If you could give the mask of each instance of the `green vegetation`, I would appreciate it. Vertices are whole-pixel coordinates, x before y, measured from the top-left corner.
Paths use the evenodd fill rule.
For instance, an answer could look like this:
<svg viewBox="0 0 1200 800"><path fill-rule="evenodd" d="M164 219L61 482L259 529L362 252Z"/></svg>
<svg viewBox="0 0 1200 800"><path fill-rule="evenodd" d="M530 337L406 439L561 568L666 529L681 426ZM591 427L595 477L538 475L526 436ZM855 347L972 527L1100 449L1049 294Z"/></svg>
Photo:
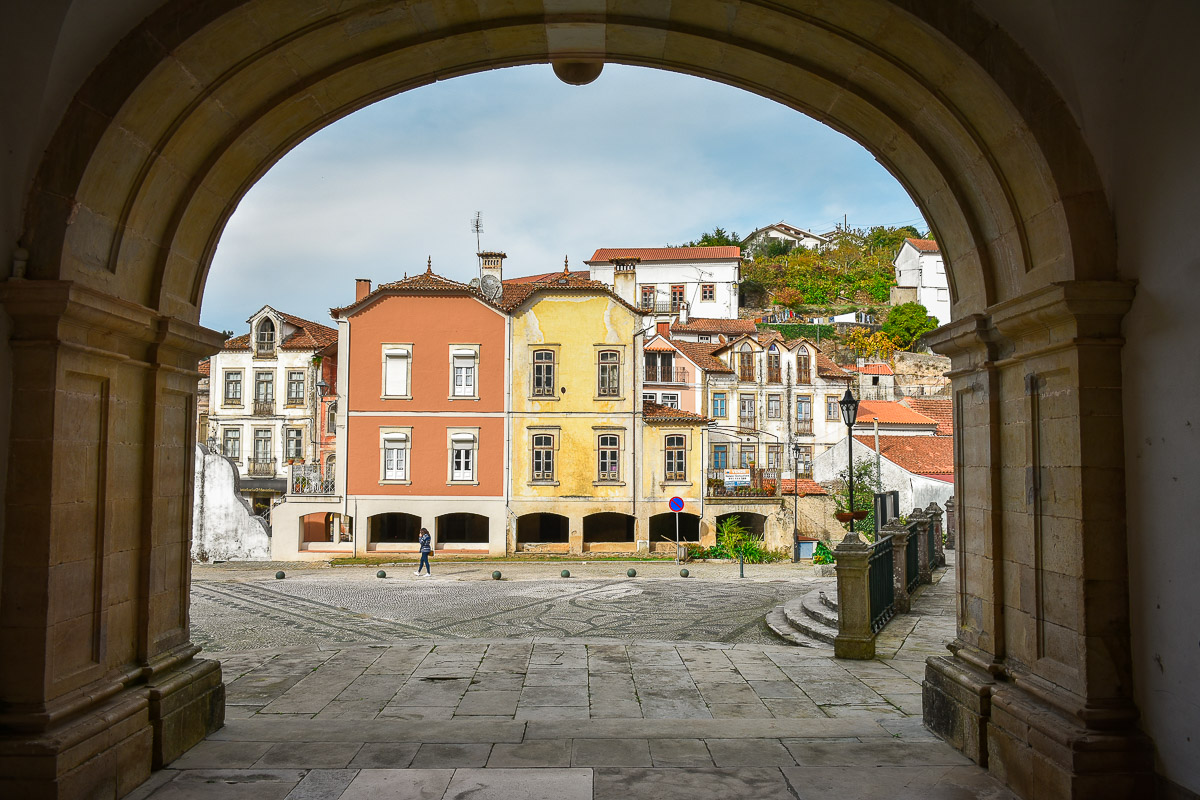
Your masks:
<svg viewBox="0 0 1200 800"><path fill-rule="evenodd" d="M886 321L882 327L882 332L889 336L899 349L911 350L925 333L934 330L938 325L933 317L928 316L927 310L923 305L913 302L895 306L890 312Z"/></svg>
<svg viewBox="0 0 1200 800"><path fill-rule="evenodd" d="M835 563L835 558L833 553L824 542L820 541L815 544L812 560L813 565L822 565Z"/></svg>
<svg viewBox="0 0 1200 800"><path fill-rule="evenodd" d="M713 231L702 234L698 240L691 241L681 246L688 247L713 246L740 246L741 243L740 238L736 232L728 232L720 226L713 228Z"/></svg>
<svg viewBox="0 0 1200 800"><path fill-rule="evenodd" d="M883 491L881 481L873 457L854 460L854 510L867 510L868 514L864 519L852 522L853 529L869 541L874 541L874 493ZM830 491L833 494L838 511L847 511L847 481L848 469L841 469Z"/></svg>
<svg viewBox="0 0 1200 800"><path fill-rule="evenodd" d="M761 323L756 326L759 330L776 330L786 339L806 338L812 341L825 340L835 338L837 329L832 325L820 325L789 323Z"/></svg>
<svg viewBox="0 0 1200 800"><path fill-rule="evenodd" d="M738 516L734 515L719 523L717 533L717 543L711 548L702 548L695 544L688 545L688 554L690 559L741 559L748 563L771 563L789 560L792 555L786 550L770 550L765 548L763 538L755 536L741 524Z"/></svg>

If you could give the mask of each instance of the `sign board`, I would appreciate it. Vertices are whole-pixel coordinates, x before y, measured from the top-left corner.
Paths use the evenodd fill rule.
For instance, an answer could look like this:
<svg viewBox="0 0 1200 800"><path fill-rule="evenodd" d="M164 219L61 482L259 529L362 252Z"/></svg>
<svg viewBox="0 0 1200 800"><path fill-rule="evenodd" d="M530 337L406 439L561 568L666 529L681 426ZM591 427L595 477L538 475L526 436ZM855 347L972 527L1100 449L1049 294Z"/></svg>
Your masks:
<svg viewBox="0 0 1200 800"><path fill-rule="evenodd" d="M677 513L682 511L684 507L684 502L682 498L674 497L669 502L669 507L671 511Z"/></svg>
<svg viewBox="0 0 1200 800"><path fill-rule="evenodd" d="M751 485L751 470L747 468L741 469L726 469L723 476L724 484L726 488Z"/></svg>

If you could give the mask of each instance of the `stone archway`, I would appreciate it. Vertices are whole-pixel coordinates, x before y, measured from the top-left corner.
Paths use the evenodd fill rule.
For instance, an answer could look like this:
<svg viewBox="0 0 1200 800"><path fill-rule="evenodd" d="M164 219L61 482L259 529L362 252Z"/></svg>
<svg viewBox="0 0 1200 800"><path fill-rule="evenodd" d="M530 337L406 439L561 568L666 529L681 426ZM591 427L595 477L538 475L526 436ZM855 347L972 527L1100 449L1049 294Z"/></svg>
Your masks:
<svg viewBox="0 0 1200 800"><path fill-rule="evenodd" d="M41 773L82 794L105 780L124 793L221 722L222 692L217 664L197 659L188 637L188 524L196 357L216 349L220 337L196 326L207 269L223 225L248 187L291 147L317 129L377 99L443 78L515 64L604 61L669 69L730 83L809 114L863 143L902 181L930 221L950 264L954 323L941 329L935 346L951 355L959 436L959 631L954 657L930 664L929 718L955 745L1018 785L1035 762L1065 787L1099 771L1126 777L1145 767L1131 696L1126 572L1105 569L1104 552L1125 552L1120 413L1081 415L1120 386L1119 325L1132 291L1116 281L1113 225L1094 165L1070 115L1043 77L1000 31L963 4L866 0L801 11L778 5L708 0L607 11L605 3L522 0L496 6L362 3L289 15L265 0L196 5L176 0L157 10L110 54L80 90L55 136L30 194L22 243L30 252L25 280L5 283L2 298L12 319L14 392L9 460L23 464L6 487L6 524L34 545L4 553L0 649L31 653L27 661L0 664L0 726L19 733ZM1101 741L1110 754L1101 766L1073 758L1076 744ZM45 779L23 778L22 786L47 795Z"/></svg>

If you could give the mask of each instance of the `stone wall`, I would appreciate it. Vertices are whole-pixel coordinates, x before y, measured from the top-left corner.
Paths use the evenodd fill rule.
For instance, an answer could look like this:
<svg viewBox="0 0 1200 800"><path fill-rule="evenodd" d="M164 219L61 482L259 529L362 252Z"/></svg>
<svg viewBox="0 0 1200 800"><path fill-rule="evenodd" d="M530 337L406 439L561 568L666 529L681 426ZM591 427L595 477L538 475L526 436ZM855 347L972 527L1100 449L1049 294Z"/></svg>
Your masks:
<svg viewBox="0 0 1200 800"><path fill-rule="evenodd" d="M196 445L195 489L193 511L192 560L199 562L234 560L266 560L270 558L271 544L270 531L263 519L253 515L249 506L239 493L239 479L236 465L231 460L200 445Z"/></svg>

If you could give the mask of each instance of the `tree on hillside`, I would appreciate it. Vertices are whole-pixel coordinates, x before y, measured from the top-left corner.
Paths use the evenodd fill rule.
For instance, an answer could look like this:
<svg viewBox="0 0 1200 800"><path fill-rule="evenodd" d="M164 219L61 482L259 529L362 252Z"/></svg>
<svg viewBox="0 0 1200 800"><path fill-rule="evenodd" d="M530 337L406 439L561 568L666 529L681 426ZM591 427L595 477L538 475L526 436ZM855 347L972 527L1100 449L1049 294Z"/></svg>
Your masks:
<svg viewBox="0 0 1200 800"><path fill-rule="evenodd" d="M927 310L923 305L914 302L898 305L889 312L887 320L882 327L882 331L892 338L898 348L910 351L923 335L937 328L937 321L928 315Z"/></svg>
<svg viewBox="0 0 1200 800"><path fill-rule="evenodd" d="M697 240L689 242L681 246L690 247L723 246L736 246L740 247L741 241L737 233L732 231L728 232L723 227L717 226L710 232L703 233L701 237Z"/></svg>

